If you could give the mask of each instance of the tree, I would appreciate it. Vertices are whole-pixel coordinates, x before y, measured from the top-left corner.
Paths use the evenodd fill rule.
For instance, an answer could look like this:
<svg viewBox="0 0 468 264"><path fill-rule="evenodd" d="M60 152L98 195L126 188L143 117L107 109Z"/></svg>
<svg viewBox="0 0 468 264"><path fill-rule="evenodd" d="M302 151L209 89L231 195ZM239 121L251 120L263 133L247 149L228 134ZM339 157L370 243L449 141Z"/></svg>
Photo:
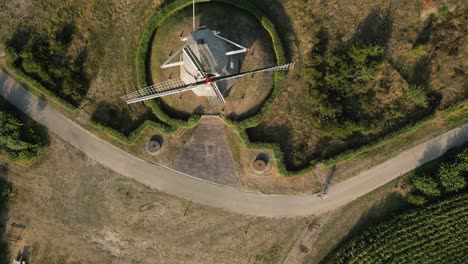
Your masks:
<svg viewBox="0 0 468 264"><path fill-rule="evenodd" d="M27 126L19 119L11 113L1 109L2 105L0 101L0 150L8 155L10 158L22 160L28 160L36 156L41 149L46 145L46 141L43 135L40 134L37 126Z"/></svg>

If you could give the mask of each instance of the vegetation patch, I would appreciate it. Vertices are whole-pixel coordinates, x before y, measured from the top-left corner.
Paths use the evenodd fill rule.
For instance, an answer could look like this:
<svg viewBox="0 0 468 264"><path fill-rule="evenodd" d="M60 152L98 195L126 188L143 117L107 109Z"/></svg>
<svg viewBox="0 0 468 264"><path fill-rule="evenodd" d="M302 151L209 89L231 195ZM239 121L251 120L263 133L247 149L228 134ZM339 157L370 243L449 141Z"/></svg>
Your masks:
<svg viewBox="0 0 468 264"><path fill-rule="evenodd" d="M19 71L46 89L50 90L57 96L76 107L78 106L85 96L89 87L89 79L84 70L84 65L86 58L86 49L79 52L70 50L70 46L75 30L74 24L64 24L66 25L56 26L47 32L40 32L32 28L21 29L15 32L11 39L6 42L6 45L9 55L10 64Z"/></svg>
<svg viewBox="0 0 468 264"><path fill-rule="evenodd" d="M468 218L466 214L468 206L468 193L464 193L425 207L411 210L388 221L372 227L353 238L342 247L326 262L331 263L406 263L410 262L429 263L458 263L467 257L468 247L467 240Z"/></svg>
<svg viewBox="0 0 468 264"><path fill-rule="evenodd" d="M280 156L289 175L299 175L312 170L316 163L321 162L332 165L359 155L393 141L407 132L415 131L435 120L443 108L449 105L463 105L467 94L459 85L465 82L456 77L456 84L437 88L431 75L437 73L441 59L460 58L464 29L458 27L463 18L459 11L439 16L431 16L426 24L414 38L412 47L400 50L401 40L394 35L393 10L384 11L372 10L360 24L354 34L347 39L335 33L331 38L330 29L321 21L317 22L319 28L312 39L314 43L304 62L301 81L305 91L291 103L280 105L291 108L287 121L276 121L280 119L273 113L257 126L249 128L247 132L249 140L257 142L266 147L276 143L280 145L275 152L284 156ZM450 123L463 124L464 116L456 113L459 109L450 114L442 110L443 117L452 115ZM450 43L440 37L446 29L453 33ZM448 90L460 95L457 99L450 99L453 93ZM463 66L456 66L455 72ZM284 102L289 99L281 98Z"/></svg>
<svg viewBox="0 0 468 264"><path fill-rule="evenodd" d="M452 151L439 160L435 161L415 170L410 176L410 180L415 189L411 195L407 198L409 202L416 205L421 205L451 193L459 192L467 188L468 172L468 148L465 148L457 153L456 151Z"/></svg>
<svg viewBox="0 0 468 264"><path fill-rule="evenodd" d="M45 149L48 144L48 137L45 128L32 121L26 122L20 116L17 111L3 99L0 99L0 152L5 154L10 159L18 161L29 161L36 157L39 153Z"/></svg>
<svg viewBox="0 0 468 264"><path fill-rule="evenodd" d="M256 255L254 259L254 263L276 263L280 260L282 247L278 244L273 244L270 249L263 254Z"/></svg>

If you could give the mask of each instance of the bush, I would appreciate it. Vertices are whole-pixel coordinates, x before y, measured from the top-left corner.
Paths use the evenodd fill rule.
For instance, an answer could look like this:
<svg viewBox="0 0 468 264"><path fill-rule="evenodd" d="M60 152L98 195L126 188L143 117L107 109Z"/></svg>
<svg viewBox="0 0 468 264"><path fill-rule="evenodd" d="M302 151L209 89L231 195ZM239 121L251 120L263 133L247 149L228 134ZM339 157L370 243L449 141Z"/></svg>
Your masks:
<svg viewBox="0 0 468 264"><path fill-rule="evenodd" d="M317 129L322 136L334 139L343 139L355 133L368 134L375 130L376 122L381 122L380 118L376 118L379 113L378 108L369 84L373 79L382 62L384 51L381 46L375 45L360 46L354 45L343 49L329 50L327 33L322 30L317 35L319 40L309 57L305 71L306 84L309 88L309 94L302 97L297 108L298 113L305 117L307 122Z"/></svg>
<svg viewBox="0 0 468 264"><path fill-rule="evenodd" d="M468 176L467 172L468 156L468 148L465 147L463 150L455 154L451 153L447 154L443 157L443 161L434 161L416 170L414 174L410 178L416 189L423 194L430 198L441 196L442 192L447 193L451 193L461 191L467 187L466 177Z"/></svg>
<svg viewBox="0 0 468 264"><path fill-rule="evenodd" d="M424 194L431 197L437 197L441 195L441 191L438 184L434 179L427 175L421 174L415 174L411 179L411 181L417 189L423 193Z"/></svg>
<svg viewBox="0 0 468 264"><path fill-rule="evenodd" d="M89 81L84 69L84 63L86 55L85 50L75 56L71 56L68 51L70 46L74 30L74 25L67 24L60 29L53 33L41 33L32 29L19 29L6 44L7 50L13 67L35 81L46 89L50 90L59 97L76 107L85 96L89 87Z"/></svg>
<svg viewBox="0 0 468 264"><path fill-rule="evenodd" d="M440 167L437 175L439 180L441 184L445 189L446 192L455 192L464 189L467 185L465 178L463 176L464 168L466 167L466 163L443 163Z"/></svg>
<svg viewBox="0 0 468 264"><path fill-rule="evenodd" d="M406 89L405 91L408 98L409 99L415 104L423 108L427 108L429 106L428 101L427 89L424 86L420 85L409 85Z"/></svg>
<svg viewBox="0 0 468 264"><path fill-rule="evenodd" d="M414 205L419 206L423 205L427 203L427 199L424 196L420 195L410 194L407 199L409 203Z"/></svg>
<svg viewBox="0 0 468 264"><path fill-rule="evenodd" d="M26 161L30 160L37 156L41 150L43 150L47 144L47 138L44 134L41 127L39 125L31 124L26 124L17 117L10 107L7 106L5 102L0 101L0 150L13 160Z"/></svg>

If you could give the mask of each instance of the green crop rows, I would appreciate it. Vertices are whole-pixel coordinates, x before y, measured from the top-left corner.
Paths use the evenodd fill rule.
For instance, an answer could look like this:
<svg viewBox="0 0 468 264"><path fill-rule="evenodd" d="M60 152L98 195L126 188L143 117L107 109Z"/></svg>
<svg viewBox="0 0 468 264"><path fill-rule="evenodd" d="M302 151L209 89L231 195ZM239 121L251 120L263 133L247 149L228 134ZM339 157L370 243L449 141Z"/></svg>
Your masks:
<svg viewBox="0 0 468 264"><path fill-rule="evenodd" d="M369 229L345 244L327 261L331 263L460 263L468 258L468 193L464 193L429 206L405 213L387 222L378 225Z"/></svg>

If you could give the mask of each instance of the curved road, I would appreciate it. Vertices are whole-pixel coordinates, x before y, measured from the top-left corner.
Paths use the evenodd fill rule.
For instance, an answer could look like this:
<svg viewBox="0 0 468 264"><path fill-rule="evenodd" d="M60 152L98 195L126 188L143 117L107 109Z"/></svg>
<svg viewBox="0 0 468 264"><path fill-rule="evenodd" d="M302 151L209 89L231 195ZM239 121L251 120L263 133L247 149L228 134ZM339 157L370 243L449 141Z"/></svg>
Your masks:
<svg viewBox="0 0 468 264"><path fill-rule="evenodd" d="M78 148L91 158L120 174L129 177L154 188L195 202L236 212L258 216L275 217L283 217L304 216L339 207L377 188L426 162L436 158L441 155L448 149L462 144L468 140L468 124L445 133L429 141L414 147L352 178L330 187L328 198L323 200L314 195L266 195L227 187L201 180L140 159L116 147L92 134L32 94L11 78L4 73L0 71L0 94L22 111L47 127L61 138Z"/></svg>

